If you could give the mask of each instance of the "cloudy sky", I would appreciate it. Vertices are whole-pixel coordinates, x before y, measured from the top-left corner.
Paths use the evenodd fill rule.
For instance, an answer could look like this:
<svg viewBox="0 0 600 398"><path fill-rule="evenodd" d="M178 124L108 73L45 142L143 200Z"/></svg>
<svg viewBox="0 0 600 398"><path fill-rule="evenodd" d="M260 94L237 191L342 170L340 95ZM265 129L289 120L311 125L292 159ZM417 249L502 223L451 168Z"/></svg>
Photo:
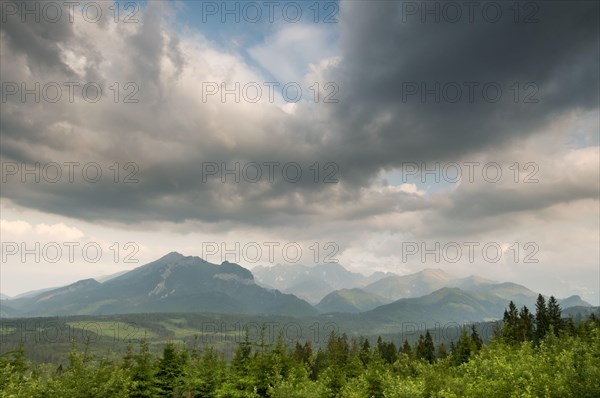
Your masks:
<svg viewBox="0 0 600 398"><path fill-rule="evenodd" d="M86 2L72 7L56 1L53 5L2 1L0 28L2 98L0 115L2 186L0 203L2 252L0 291L10 295L132 269L172 251L200 256L213 263L236 261L247 267L295 262L307 265L335 260L353 271L411 273L427 267L440 268L456 276L476 274L495 280L519 282L538 292L564 297L575 293L596 304L600 304L599 167L599 7L597 2L475 2L469 8L462 3L369 1L271 2Z"/></svg>

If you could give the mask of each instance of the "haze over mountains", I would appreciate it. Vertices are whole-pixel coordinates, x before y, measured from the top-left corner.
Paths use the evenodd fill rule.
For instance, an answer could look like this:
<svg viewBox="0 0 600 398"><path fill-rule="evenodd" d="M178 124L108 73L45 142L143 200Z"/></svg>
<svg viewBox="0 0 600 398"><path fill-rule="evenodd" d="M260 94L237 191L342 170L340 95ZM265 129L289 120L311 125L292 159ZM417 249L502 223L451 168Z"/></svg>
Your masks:
<svg viewBox="0 0 600 398"><path fill-rule="evenodd" d="M538 294L523 286L511 282L499 283L478 277L455 278L439 269L427 269L414 274L402 276L392 274L378 273L368 276L350 272L338 264L325 264L311 268L298 265L266 267L256 267L252 272L234 263L211 264L198 257L188 256L173 252L155 261L130 271L103 278L103 282L93 279L84 279L64 287L40 290L2 301L0 312L3 317L28 316L121 314L129 313L192 312L262 315L283 315L296 317L315 316L319 314L336 313L341 317L359 314L361 320L390 325L402 322L469 322L499 319L511 299L519 306L526 305L532 308ZM590 307L578 295L559 301L562 307ZM304 299L308 298L314 306Z"/></svg>
<svg viewBox="0 0 600 398"><path fill-rule="evenodd" d="M525 305L533 307L538 294L519 284L508 282L501 283L486 279L475 275L463 278L457 278L440 269L426 269L416 273L402 276L390 273L375 273L367 277L361 274L352 273L338 264L325 264L311 268L299 265L279 265L272 267L257 267L252 270L258 282L301 297L312 303L316 302L316 308L323 312L343 312L356 313L370 310L384 304L388 304L404 298L416 298L428 295L442 288L458 288L464 291L489 294L504 301L512 300L519 306ZM564 302L570 306L591 306L578 296L572 296Z"/></svg>
<svg viewBox="0 0 600 398"><path fill-rule="evenodd" d="M337 263L327 263L309 267L297 264L287 265L276 265L271 267L259 266L253 268L252 272L256 278L258 283L268 287L275 288L283 292L290 293L302 298L313 304L317 304L328 294L336 290L367 286L371 283L395 274L390 273L376 272L369 276L349 271Z"/></svg>

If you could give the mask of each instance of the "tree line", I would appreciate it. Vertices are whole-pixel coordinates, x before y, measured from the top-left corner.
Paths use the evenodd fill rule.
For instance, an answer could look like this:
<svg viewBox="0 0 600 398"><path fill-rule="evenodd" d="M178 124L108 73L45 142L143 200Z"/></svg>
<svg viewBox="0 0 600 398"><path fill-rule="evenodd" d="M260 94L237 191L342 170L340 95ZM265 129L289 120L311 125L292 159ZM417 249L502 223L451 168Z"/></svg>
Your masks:
<svg viewBox="0 0 600 398"><path fill-rule="evenodd" d="M475 326L465 327L456 343L435 345L428 330L412 346L406 339L400 347L379 337L374 343L365 338L350 338L345 334L331 333L324 348L314 348L310 341L287 346L282 335L273 343L266 342L264 336L256 342L246 340L239 343L231 362L214 348L200 349L168 342L159 355L153 353L148 342L143 340L137 348L129 346L125 354L108 353L104 355L91 354L86 346L79 348L73 345L66 365L47 364L33 365L26 360L23 347L0 356L0 397L209 397L213 398L238 397L308 398L313 397L482 397L596 397L600 395L600 323L595 314L577 324L570 318L563 320L560 307L553 296L547 301L540 295L533 315L525 305L519 311L514 303L510 303L489 344L484 344Z"/></svg>

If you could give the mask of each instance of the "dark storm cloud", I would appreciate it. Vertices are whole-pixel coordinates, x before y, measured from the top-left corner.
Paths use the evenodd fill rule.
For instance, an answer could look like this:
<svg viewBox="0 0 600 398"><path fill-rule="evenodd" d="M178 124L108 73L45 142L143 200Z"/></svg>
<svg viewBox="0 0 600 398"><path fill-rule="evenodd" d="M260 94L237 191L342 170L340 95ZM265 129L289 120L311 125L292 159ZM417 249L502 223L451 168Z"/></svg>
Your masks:
<svg viewBox="0 0 600 398"><path fill-rule="evenodd" d="M211 77L206 59L193 59L180 48L182 42L159 15L163 6L150 3L137 25L109 37L122 47L116 58L101 52L102 46L77 33L68 23L45 26L17 21L2 25L2 34L11 55L26 55L26 65L38 80L74 77L75 72L62 60L60 44L74 49L85 61L83 79L109 80L103 71L110 70L122 82L133 80L140 85L139 104L21 104L14 98L2 106L2 160L19 162L92 161L101 163L105 177L98 183L20 184L17 180L4 185L2 195L24 206L89 220L110 220L132 223L155 220L180 222L185 220L228 221L260 225L309 225L323 219L358 219L391 212L422 210L429 206L422 197L402 192L389 192L376 196L365 190L384 168L389 169L403 162L463 158L471 153L505 144L544 128L551 119L576 110L598 107L598 4L593 2L541 3L537 24L487 23L464 24L404 23L399 2L351 2L341 4L341 63L325 72L340 87L340 104L299 104L294 115L289 115L274 106L257 104L258 118L240 107L201 104L198 92L188 94L189 87L178 87L188 63L195 65L194 73ZM268 184L202 182L202 162L225 162L299 162L305 175L297 184L278 180ZM474 103L423 103L413 97L403 102L404 82L437 82L497 82L505 92L498 103L483 102L479 94ZM314 183L309 168L316 161L338 163L340 184ZM108 165L132 161L139 165L138 184L114 184ZM535 82L539 103L514 103L510 87L516 82ZM27 79L26 67L2 57L2 69L9 66L11 79ZM568 201L570 192L553 200ZM466 207L477 198L464 197Z"/></svg>
<svg viewBox="0 0 600 398"><path fill-rule="evenodd" d="M584 181L574 181L568 178L556 183L544 184L536 184L525 189L518 189L507 187L497 187L492 184L486 187L473 190L460 190L448 196L452 204L424 217L424 222L427 226L421 237L430 239L443 237L450 238L461 236L466 237L492 231L514 231L528 227L527 215L539 214L557 204L562 203L572 203L579 200L598 200L598 174L593 178L588 178Z"/></svg>
<svg viewBox="0 0 600 398"><path fill-rule="evenodd" d="M458 159L474 151L505 144L514 138L522 138L543 128L554 118L572 110L598 108L598 75L599 67L598 2L538 2L537 23L514 23L507 2L501 2L504 17L495 23L488 23L476 11L473 23L469 23L466 15L456 24L441 18L437 24L430 15L423 24L420 16L406 15L404 2L350 2L343 3L340 20L343 54L343 60L330 76L338 79L342 98L336 114L338 120L342 120L335 154L347 160L347 167L362 168L355 174L361 178L384 165L396 165L404 161L425 161L433 159ZM457 83L463 87L463 98L454 104L444 100L443 92L438 104L432 95L426 96L424 103L418 94L402 98L409 82L424 83L431 89L438 81L443 90L444 84ZM483 99L481 93L482 85L492 82L502 87L502 96L496 104ZM473 103L468 103L466 82L477 82ZM369 131L369 125L386 114L388 119L375 131ZM515 103L512 88L517 81L521 83L519 103ZM530 99L538 99L538 103L523 103L525 94L538 90ZM418 7L439 5L445 2L409 2ZM454 99L453 91L448 91L447 98ZM523 90L527 81L535 84ZM487 3L477 3L480 11Z"/></svg>
<svg viewBox="0 0 600 398"><path fill-rule="evenodd" d="M5 38L9 49L13 55L25 55L28 61L28 65L31 69L33 73L40 73L50 71L58 71L66 75L73 75L74 73L61 59L59 55L59 45L67 42L72 35L72 26L68 23L53 23L42 18L37 23L31 14L23 23L18 15L12 16L2 15L1 31Z"/></svg>

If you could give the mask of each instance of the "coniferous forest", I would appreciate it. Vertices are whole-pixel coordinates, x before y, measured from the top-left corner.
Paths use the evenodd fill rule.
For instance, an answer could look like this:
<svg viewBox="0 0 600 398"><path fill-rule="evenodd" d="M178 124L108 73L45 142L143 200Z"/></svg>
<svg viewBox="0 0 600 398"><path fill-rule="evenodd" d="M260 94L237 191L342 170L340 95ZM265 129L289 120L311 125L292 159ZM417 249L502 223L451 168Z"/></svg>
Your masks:
<svg viewBox="0 0 600 398"><path fill-rule="evenodd" d="M412 345L406 341L400 347L381 338L374 342L364 338L349 338L344 334L332 332L323 348L314 348L309 341L287 347L281 335L273 345L261 340L252 343L247 339L239 344L231 361L214 348L199 349L169 342L158 355L150 350L148 342L143 341L137 346L129 346L125 355L91 353L86 345L72 347L66 364L33 364L26 360L24 347L3 354L0 360L0 389L2 397L275 397L281 398L336 397L600 397L600 321L594 314L578 323L561 317L561 310L553 296L547 302L540 294L534 314L526 307L519 309L511 302L490 343L485 345L475 327L464 328L458 341L436 346L428 330Z"/></svg>

